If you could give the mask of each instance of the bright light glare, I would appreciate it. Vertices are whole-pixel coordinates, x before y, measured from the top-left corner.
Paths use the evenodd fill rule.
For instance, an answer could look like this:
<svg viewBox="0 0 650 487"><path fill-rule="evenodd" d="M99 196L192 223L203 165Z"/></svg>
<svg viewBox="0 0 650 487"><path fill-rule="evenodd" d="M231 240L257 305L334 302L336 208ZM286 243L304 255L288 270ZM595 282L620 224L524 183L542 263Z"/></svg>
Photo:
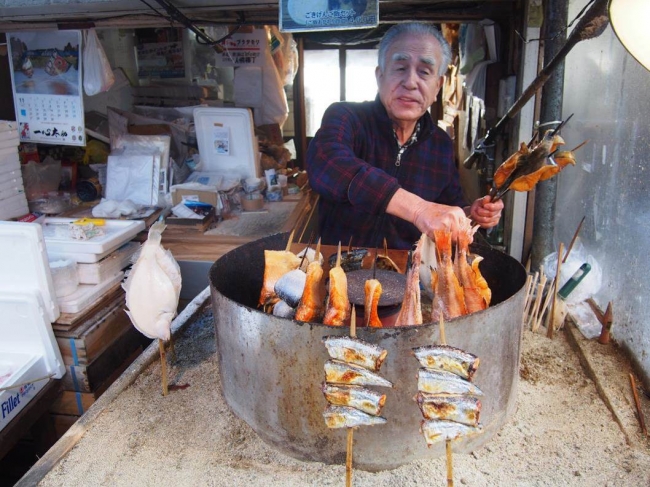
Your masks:
<svg viewBox="0 0 650 487"><path fill-rule="evenodd" d="M623 45L633 57L643 65L646 69L650 70L650 31L648 28L648 20L650 17L650 1L646 0L611 0L609 6L609 15L611 23L615 33Z"/></svg>

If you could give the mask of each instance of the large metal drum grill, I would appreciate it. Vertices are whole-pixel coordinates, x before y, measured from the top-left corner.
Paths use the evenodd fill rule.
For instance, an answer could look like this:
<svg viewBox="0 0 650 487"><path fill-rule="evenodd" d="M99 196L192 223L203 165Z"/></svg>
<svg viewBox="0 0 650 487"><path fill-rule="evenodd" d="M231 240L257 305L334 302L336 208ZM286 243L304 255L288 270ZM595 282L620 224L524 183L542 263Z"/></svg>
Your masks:
<svg viewBox="0 0 650 487"><path fill-rule="evenodd" d="M263 279L264 250L283 250L289 235L277 234L244 245L228 253L215 262L210 271L210 280L221 381L224 397L234 413L248 424L263 440L293 457L327 463L345 463L346 433L344 429L331 430L326 427L322 415L326 402L321 391L324 374L323 366L329 355L321 339L328 335L348 335L350 329L303 323L266 314L256 308ZM514 258L485 246L470 249L484 257L481 269L493 292L492 305L486 310L451 320L446 325L446 337L449 344L477 355L482 360L474 381L483 391L481 420L485 431L481 435L453 441L454 452L467 453L488 442L514 412L518 379L524 296L525 270ZM387 349L389 354L379 373L395 384L395 389L380 388L388 396L382 414L389 421L385 425L361 427L354 433L354 467L374 471L394 468L417 459L438 457L444 454L444 441L428 449L419 429L422 416L413 398L417 391L418 363L411 351L414 347L439 343L439 324L431 323L412 327L375 329L357 328L358 337Z"/></svg>

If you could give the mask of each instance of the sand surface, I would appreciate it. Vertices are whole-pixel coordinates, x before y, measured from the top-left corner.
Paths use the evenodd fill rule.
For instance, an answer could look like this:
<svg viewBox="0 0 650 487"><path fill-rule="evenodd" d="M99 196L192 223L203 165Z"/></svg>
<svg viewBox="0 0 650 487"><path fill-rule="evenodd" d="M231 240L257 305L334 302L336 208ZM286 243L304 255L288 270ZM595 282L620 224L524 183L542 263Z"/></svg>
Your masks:
<svg viewBox="0 0 650 487"><path fill-rule="evenodd" d="M221 394L211 309L207 308L181 334L176 344L177 360L171 364L169 383L189 387L174 390L164 398L161 393L159 360L150 365L130 387L120 394L97 419L83 438L39 484L44 487L65 486L247 486L345 486L345 466L298 461L281 453L262 441L246 424L231 413ZM468 455L453 455L455 485L484 486L633 486L650 485L650 449L647 442L636 437L631 446L596 391L594 384L584 373L576 356L562 331L551 341L539 333L525 331L516 414L486 446ZM354 486L419 486L446 485L446 462L441 459L417 461L390 471L374 473L354 470Z"/></svg>

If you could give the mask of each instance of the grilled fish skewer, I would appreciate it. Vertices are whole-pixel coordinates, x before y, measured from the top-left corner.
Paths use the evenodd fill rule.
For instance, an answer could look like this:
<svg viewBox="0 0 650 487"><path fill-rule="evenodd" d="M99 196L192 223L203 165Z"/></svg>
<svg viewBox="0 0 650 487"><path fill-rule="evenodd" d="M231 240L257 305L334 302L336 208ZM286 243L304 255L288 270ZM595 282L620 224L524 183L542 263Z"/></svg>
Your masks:
<svg viewBox="0 0 650 487"><path fill-rule="evenodd" d="M384 349L374 344L366 342L360 339L346 336L329 336L322 339L325 345L331 358L345 362L361 366L376 373L386 358L388 352Z"/></svg>
<svg viewBox="0 0 650 487"><path fill-rule="evenodd" d="M435 345L414 348L413 352L422 367L429 369L442 370L452 373L464 379L471 381L475 372L478 368L480 362L479 358L472 354L464 351L460 349L444 345Z"/></svg>
<svg viewBox="0 0 650 487"><path fill-rule="evenodd" d="M384 418L379 416L374 416L352 407L328 405L323 414L326 424L330 428L353 428L361 426L384 424L388 421Z"/></svg>
<svg viewBox="0 0 650 487"><path fill-rule="evenodd" d="M350 310L350 303L348 298L347 277L341 265L341 248L339 242L336 266L330 270L329 274L330 278L329 287L329 291L324 319L323 323L327 325L338 326L342 326L347 318L349 318Z"/></svg>

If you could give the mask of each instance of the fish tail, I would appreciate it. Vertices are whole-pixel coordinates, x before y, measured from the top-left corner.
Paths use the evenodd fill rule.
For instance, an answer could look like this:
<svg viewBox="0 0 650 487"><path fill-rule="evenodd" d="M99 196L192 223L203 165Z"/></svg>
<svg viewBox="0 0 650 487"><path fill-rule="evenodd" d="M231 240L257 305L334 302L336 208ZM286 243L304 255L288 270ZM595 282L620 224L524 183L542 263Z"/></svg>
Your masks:
<svg viewBox="0 0 650 487"><path fill-rule="evenodd" d="M451 256L452 251L451 242L451 232L448 230L434 230L434 234L436 247L440 255L440 257Z"/></svg>
<svg viewBox="0 0 650 487"><path fill-rule="evenodd" d="M160 243L162 236L162 232L166 229L166 224L162 221L156 221L151 227L148 233L148 240L151 240L156 243Z"/></svg>

